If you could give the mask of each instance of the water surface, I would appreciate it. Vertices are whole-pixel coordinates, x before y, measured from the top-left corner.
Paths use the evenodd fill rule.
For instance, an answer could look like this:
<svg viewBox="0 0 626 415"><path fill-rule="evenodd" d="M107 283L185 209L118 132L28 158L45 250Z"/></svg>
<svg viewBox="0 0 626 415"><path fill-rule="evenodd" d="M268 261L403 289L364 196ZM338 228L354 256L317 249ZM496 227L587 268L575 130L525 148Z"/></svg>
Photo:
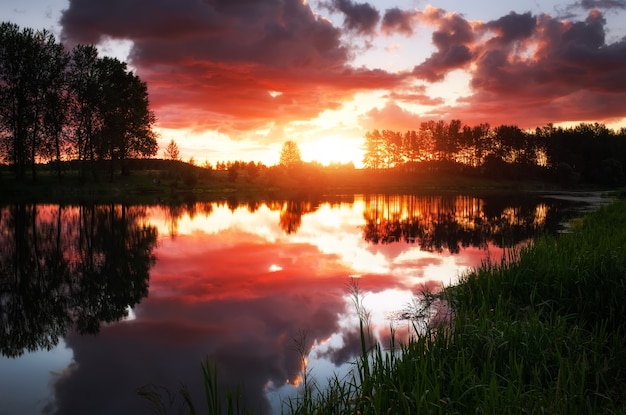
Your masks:
<svg viewBox="0 0 626 415"><path fill-rule="evenodd" d="M459 275L487 258L500 259L505 247L514 246L539 233L559 231L563 218L578 202L566 198L496 197L483 198L453 195L370 195L339 197L329 200L271 201L240 203L233 199L217 203L139 206L103 205L94 206L18 205L0 207L0 355L0 414L133 414L154 413L156 406L138 392L155 394L169 411L176 414L182 400L177 392L184 384L201 409L203 402L200 364L207 358L216 365L221 389L243 387L242 401L257 413L280 411L280 401L297 395L303 372L300 350L306 354L310 379L323 385L327 376L346 373L360 348L351 288L356 280L377 339L387 342L391 326L402 336L409 323L396 319L423 289L435 290L455 282Z"/></svg>

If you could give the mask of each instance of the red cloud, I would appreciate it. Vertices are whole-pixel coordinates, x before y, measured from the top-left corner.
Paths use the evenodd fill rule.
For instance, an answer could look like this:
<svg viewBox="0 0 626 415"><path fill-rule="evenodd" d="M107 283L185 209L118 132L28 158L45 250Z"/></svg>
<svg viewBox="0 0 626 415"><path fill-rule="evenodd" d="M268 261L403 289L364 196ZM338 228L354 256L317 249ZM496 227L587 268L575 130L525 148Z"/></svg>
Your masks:
<svg viewBox="0 0 626 415"><path fill-rule="evenodd" d="M533 127L550 122L593 120L605 122L623 117L626 112L626 40L606 44L604 18L601 12L592 9L585 21L564 21L550 16L512 13L489 22L470 21L458 14L428 6L422 11L391 8L386 11L379 29L380 13L369 4L343 0L326 1L326 7L344 13L349 37L344 37L341 29L314 13L308 5L300 0L227 1L161 0L151 3L148 9L141 0L71 0L61 19L64 40L69 44L95 42L108 38L132 40L133 44L129 60L148 84L152 106L162 127L219 130L229 135L296 120L308 120L328 109L338 109L358 92L387 90L396 103L409 102L435 106L443 102L441 98L404 94L410 82L419 81L429 83L442 81L450 71L465 70L470 76L470 93L453 105L434 108L418 116L391 103L388 107L368 114L377 116L375 127L381 129L396 128L386 122L395 122L403 128L415 128L421 120L458 118L466 123L515 124L524 127ZM351 67L354 51L345 41L360 35L371 36L377 29L386 34L396 33L411 36L416 23L434 27L432 37L436 51L405 74Z"/></svg>
<svg viewBox="0 0 626 415"><path fill-rule="evenodd" d="M328 21L315 15L308 6L299 0L246 2L218 1L199 2L192 0L158 2L146 9L140 0L106 2L100 1L72 0L61 18L64 39L69 42L96 42L107 37L134 41L129 60L148 84L152 103L162 126L172 128L193 126L199 129L216 129L231 132L256 128L275 122L309 119L327 109L337 108L359 91L393 88L403 82L404 76L362 68L356 69L349 66L350 52L340 41L341 31ZM273 98L270 92L282 93Z"/></svg>

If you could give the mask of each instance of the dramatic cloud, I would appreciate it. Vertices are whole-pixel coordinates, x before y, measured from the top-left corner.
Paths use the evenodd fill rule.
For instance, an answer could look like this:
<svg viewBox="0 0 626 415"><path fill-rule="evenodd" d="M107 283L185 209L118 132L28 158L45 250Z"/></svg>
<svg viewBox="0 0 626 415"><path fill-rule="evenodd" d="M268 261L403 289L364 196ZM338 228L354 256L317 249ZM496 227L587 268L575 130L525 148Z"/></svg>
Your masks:
<svg viewBox="0 0 626 415"><path fill-rule="evenodd" d="M483 121L494 120L494 115L500 113L500 119L527 127L549 122L619 118L626 112L626 103L622 98L626 91L626 41L605 45L604 27L605 21L600 12L592 11L584 22L565 22L543 15L536 17L534 22L526 15L507 15L508 24L502 20L488 23L484 26L496 35L479 47L471 82L474 94L464 99L461 109L464 114L480 115ZM493 112L498 106L509 111L508 117L500 111Z"/></svg>
<svg viewBox="0 0 626 415"><path fill-rule="evenodd" d="M429 6L421 10L405 10L391 6L383 15L370 3L347 0L328 0L317 3L323 10L343 16L343 27L315 13L309 4L300 0L227 1L223 0L160 0L147 7L141 0L111 1L71 0L62 17L63 37L68 44L98 42L113 39L133 41L129 61L148 84L152 106L162 127L219 131L236 138L258 130L286 131L289 122L312 120L326 110L339 110L360 92L387 91L388 107L360 110L364 128L378 122L377 128L408 127L412 119L460 119L466 123L515 124L528 128L550 122L593 120L607 122L623 117L626 112L626 39L607 44L607 22L599 9L626 9L622 0L604 1L582 0L576 7L591 9L584 20L557 18L549 15L513 12L490 21L473 21L460 14ZM404 67L413 69L394 72L354 64L364 42L372 49L381 36L399 34L407 38L401 49L406 52ZM412 86L448 81L452 72L463 72L470 89L454 102L448 97L409 91ZM411 55L411 41L423 48L415 32L418 26L422 30L431 30L430 42L433 49L429 56ZM430 110L414 115L406 104L430 106ZM282 139L273 134L258 137L267 144ZM378 45L381 51L390 45Z"/></svg>
<svg viewBox="0 0 626 415"><path fill-rule="evenodd" d="M523 14L519 14L512 12L510 14L502 17L494 21L487 23L484 27L497 34L491 41L496 41L502 44L509 44L514 41L523 41L531 36L536 28L536 19L532 16L530 12Z"/></svg>
<svg viewBox="0 0 626 415"><path fill-rule="evenodd" d="M405 128L411 123L416 126L425 119L459 119L470 125L488 122L493 125L512 124L532 128L551 122L576 121L607 121L622 119L626 111L626 40L607 44L605 33L606 20L600 11L592 10L584 21L565 21L546 15L533 16L529 13L519 14L513 12L498 19L484 23L467 21L461 16L428 6L418 17L421 22L435 26L431 40L438 50L414 68L413 73L419 78L432 82L443 80L452 70L463 69L468 73L471 90L469 94L458 99L454 105L439 106L417 115L398 106L403 101L390 102L385 108L372 110L365 119L369 127L378 122L380 128Z"/></svg>
<svg viewBox="0 0 626 415"><path fill-rule="evenodd" d="M429 58L414 68L413 72L417 77L433 82L442 80L447 72L464 67L470 63L472 59L471 47L475 40L474 32L470 23L458 14L452 13L446 13L442 10L428 6L424 12L419 14L420 20L430 25L437 26L432 35L432 41L437 49Z"/></svg>
<svg viewBox="0 0 626 415"><path fill-rule="evenodd" d="M404 80L400 75L349 66L350 50L340 42L341 32L327 20L315 15L308 6L299 0L238 2L227 1L161 0L146 8L140 0L106 2L85 0L72 0L61 20L64 39L69 43L97 42L107 38L132 40L133 45L129 59L142 78L147 81L153 106L162 125L169 128L187 127L218 130L230 133L264 127L271 123L311 119L324 110L338 108L358 91L393 88ZM349 26L358 31L370 30L379 18L371 7L342 1L337 3L346 14Z"/></svg>

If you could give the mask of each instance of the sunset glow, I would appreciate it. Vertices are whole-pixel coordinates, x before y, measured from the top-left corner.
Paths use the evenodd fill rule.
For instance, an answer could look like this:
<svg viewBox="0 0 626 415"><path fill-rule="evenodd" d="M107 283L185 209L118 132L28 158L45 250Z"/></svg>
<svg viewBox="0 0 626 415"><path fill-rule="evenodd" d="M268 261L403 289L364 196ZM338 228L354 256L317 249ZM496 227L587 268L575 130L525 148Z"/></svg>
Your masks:
<svg viewBox="0 0 626 415"><path fill-rule="evenodd" d="M539 3L435 1L427 4L406 0L332 1L258 1L239 8L227 2L163 1L146 8L141 0L102 2L81 0L23 1L7 0L0 7L3 19L25 27L52 30L68 47L80 43L96 43L101 54L124 59L148 85L151 105L156 115L161 149L172 139L177 141L183 159L201 164L229 160L260 161L268 165L276 164L281 144L291 139L301 147L303 160L328 164L334 162L361 164L363 135L370 129L408 130L417 128L422 121L459 119L466 124L516 125L526 130L550 123L565 125L581 122L601 122L614 129L626 126L626 86L623 81L626 68L626 2L552 0Z"/></svg>

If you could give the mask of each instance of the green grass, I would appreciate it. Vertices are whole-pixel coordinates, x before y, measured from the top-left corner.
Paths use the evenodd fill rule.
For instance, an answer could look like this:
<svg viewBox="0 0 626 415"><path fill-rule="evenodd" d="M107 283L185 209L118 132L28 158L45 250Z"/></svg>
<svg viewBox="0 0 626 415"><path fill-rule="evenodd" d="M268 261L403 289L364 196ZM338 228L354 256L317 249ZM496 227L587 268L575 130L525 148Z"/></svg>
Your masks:
<svg viewBox="0 0 626 415"><path fill-rule="evenodd" d="M362 352L349 376L345 379L331 378L326 387L305 385L301 396L284 404L283 412L295 414L610 414L626 414L626 331L624 327L626 312L626 201L619 200L579 220L572 233L538 238L530 245L510 252L500 263L486 262L463 277L458 284L444 289L441 293L424 295L424 301L448 301L451 311L439 325L429 324L425 330L415 321L415 334L408 343L371 344L367 320L358 300L358 289L355 304L361 315ZM220 413L210 404L208 414Z"/></svg>

